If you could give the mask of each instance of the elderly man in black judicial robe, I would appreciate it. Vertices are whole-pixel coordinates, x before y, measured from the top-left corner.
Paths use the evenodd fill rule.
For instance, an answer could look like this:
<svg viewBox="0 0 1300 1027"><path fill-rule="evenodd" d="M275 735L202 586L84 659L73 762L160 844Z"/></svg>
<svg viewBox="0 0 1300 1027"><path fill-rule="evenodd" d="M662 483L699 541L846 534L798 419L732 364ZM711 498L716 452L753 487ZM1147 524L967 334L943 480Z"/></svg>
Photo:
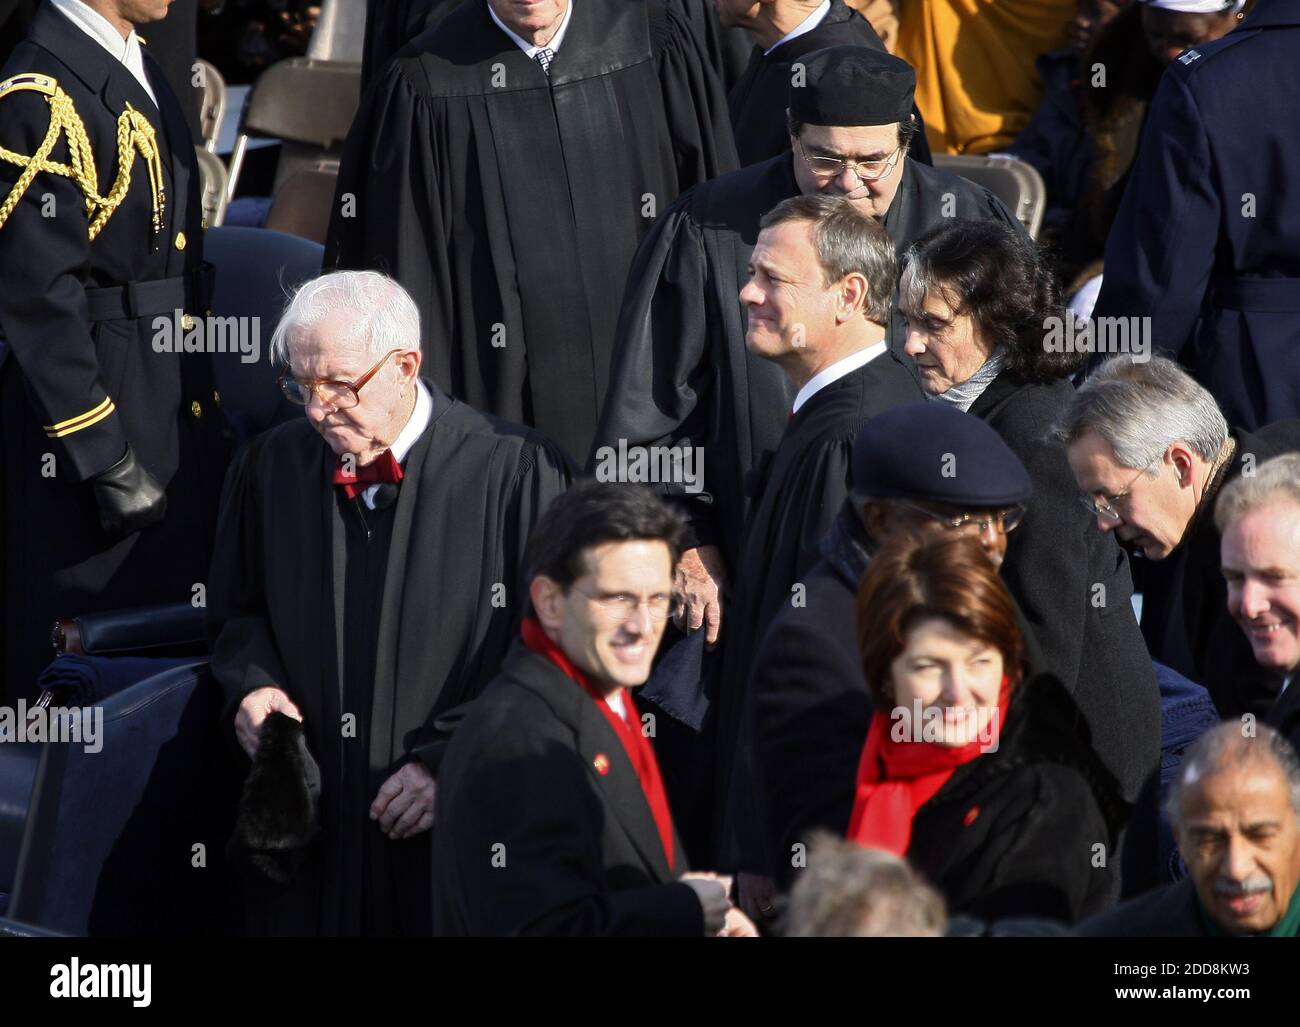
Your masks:
<svg viewBox="0 0 1300 1027"><path fill-rule="evenodd" d="M864 46L883 53L887 49L870 23L856 10L839 0L718 0L718 11L725 25L744 27L756 42L742 77L729 91L728 102L740 163L745 166L775 157L790 148L786 106L797 62L816 51L838 45ZM909 149L910 158L930 165L930 152L919 113L913 105L912 114L919 126Z"/></svg>
<svg viewBox="0 0 1300 1027"><path fill-rule="evenodd" d="M703 490L689 496L679 482L659 489L688 505L689 547L678 573L691 629L705 622L710 643L717 639L722 617L718 588L740 559L739 541L746 516L745 475L782 439L795 389L778 368L745 348L746 306L739 299L762 216L783 199L804 194L842 195L886 229L898 255L918 236L948 218L995 219L1015 226L1015 219L990 192L958 177L918 164L907 156L916 73L905 61L859 46L837 46L805 57L805 85L789 90L792 151L695 188L661 216L640 249L628 279L607 396L592 456L607 446L701 446L706 455ZM889 325L890 348L910 367L895 295ZM839 159L858 161L856 171Z"/></svg>
<svg viewBox="0 0 1300 1027"><path fill-rule="evenodd" d="M235 713L235 734L249 755L256 751L262 722L274 710L301 719L308 750L320 767L320 840L288 888L254 890L249 926L256 933L311 935L421 935L430 931L429 829L436 772L443 747L460 710L492 676L516 627L522 604L517 589L522 546L538 514L570 481L564 455L537 432L479 413L420 377L419 320L413 301L395 283L374 272L340 272L307 284L295 295L272 341L272 356L289 364L282 385L289 398L306 403L306 417L253 439L231 469L224 496L209 592L212 668Z"/></svg>
<svg viewBox="0 0 1300 1027"><path fill-rule="evenodd" d="M393 58L362 101L343 156L325 266L376 268L396 277L415 298L426 328L425 369L441 388L477 407L539 428L579 460L591 443L604 391L622 290L638 241L681 191L736 166L722 88L696 28L678 0L468 0Z"/></svg>
<svg viewBox="0 0 1300 1027"><path fill-rule="evenodd" d="M786 604L804 602L802 576L817 561L821 542L849 493L852 444L861 428L873 415L902 404L923 401L922 391L885 340L891 292L896 280L893 247L883 228L842 197L800 196L783 201L763 219L761 233L751 259L753 272L740 297L748 309L747 347L780 368L797 390L779 446L754 474L755 505L745 533L715 715L717 863L723 870L766 870L757 798L750 788L749 749L742 743L749 706L746 695L754 654L769 623Z"/></svg>

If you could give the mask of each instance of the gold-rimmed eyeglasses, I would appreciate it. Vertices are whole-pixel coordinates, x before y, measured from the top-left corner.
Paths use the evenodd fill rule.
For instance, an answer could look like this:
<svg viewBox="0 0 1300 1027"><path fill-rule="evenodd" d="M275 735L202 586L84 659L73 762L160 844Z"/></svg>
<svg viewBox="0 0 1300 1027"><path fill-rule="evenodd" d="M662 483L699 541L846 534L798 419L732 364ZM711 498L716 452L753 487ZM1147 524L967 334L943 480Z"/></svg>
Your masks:
<svg viewBox="0 0 1300 1027"><path fill-rule="evenodd" d="M292 403L305 406L309 404L314 393L324 402L337 409L348 409L359 404L359 392L374 376L388 359L394 354L404 352L401 348L391 350L357 380L353 382L328 379L298 380L286 370L277 380L282 392Z"/></svg>
<svg viewBox="0 0 1300 1027"><path fill-rule="evenodd" d="M959 514L952 514L940 512L921 505L902 500L895 500L894 505L920 513L952 530L959 530L969 523L977 527L980 534L986 533L992 526L1002 535L1010 533L1022 522L1026 509L1022 504L998 510L981 513L965 512Z"/></svg>
<svg viewBox="0 0 1300 1027"><path fill-rule="evenodd" d="M851 168L860 181L877 181L886 177L891 173L902 151L902 146L898 147L887 157L879 160L854 162L842 158L808 154L799 140L800 157L810 169L819 176L838 177L846 167Z"/></svg>

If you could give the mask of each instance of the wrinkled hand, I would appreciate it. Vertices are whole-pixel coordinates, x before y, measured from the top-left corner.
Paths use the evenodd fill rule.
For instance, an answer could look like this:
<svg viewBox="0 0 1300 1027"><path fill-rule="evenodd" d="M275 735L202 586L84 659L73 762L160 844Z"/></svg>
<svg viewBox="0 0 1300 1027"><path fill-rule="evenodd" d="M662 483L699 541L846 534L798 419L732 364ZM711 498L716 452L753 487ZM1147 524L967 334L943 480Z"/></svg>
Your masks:
<svg viewBox="0 0 1300 1027"><path fill-rule="evenodd" d="M725 928L728 911L733 908L729 898L729 881L721 878L715 874L703 872L692 872L682 875L680 882L689 886L694 890L703 910L705 936L716 936Z"/></svg>
<svg viewBox="0 0 1300 1027"><path fill-rule="evenodd" d="M433 822L433 809L435 793L435 780L423 764L413 761L404 765L381 785L370 808L370 818L377 821L382 832L391 840L400 840L428 830Z"/></svg>
<svg viewBox="0 0 1300 1027"><path fill-rule="evenodd" d="M722 617L722 594L726 579L725 565L720 549L715 546L701 546L684 552L678 565L674 583L674 596L675 600L674 623L682 632L690 632L706 625L706 643L711 646L717 643L720 632Z"/></svg>
<svg viewBox="0 0 1300 1027"><path fill-rule="evenodd" d="M270 713L277 712L287 715L300 722L304 721L300 711L286 693L275 687L269 686L255 690L244 697L236 714L234 725L238 742L251 759L258 747L262 725Z"/></svg>
<svg viewBox="0 0 1300 1027"><path fill-rule="evenodd" d="M737 891L738 905L745 915L756 923L768 922L774 919L776 913L775 902L777 892L774 880L769 877L741 872L737 877Z"/></svg>
<svg viewBox="0 0 1300 1027"><path fill-rule="evenodd" d="M752 921L737 907L731 906L727 912L722 930L717 933L717 937L729 938L734 937L755 938L760 936L758 929Z"/></svg>

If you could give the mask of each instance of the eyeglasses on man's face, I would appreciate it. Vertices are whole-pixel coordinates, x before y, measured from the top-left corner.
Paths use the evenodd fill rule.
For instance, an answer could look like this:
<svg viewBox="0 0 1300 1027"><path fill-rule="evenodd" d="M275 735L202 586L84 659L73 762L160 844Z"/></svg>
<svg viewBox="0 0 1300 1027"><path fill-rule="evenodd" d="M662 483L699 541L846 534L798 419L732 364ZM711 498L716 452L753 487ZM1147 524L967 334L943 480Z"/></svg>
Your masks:
<svg viewBox="0 0 1300 1027"><path fill-rule="evenodd" d="M612 619L623 620L629 619L637 613L641 606L645 606L652 620L659 621L666 620L671 610L672 598L671 593L658 593L644 598L626 593L592 593L573 584L572 588L590 600L605 615Z"/></svg>
<svg viewBox="0 0 1300 1027"><path fill-rule="evenodd" d="M359 404L359 391L370 381L389 358L395 354L405 352L400 347L390 351L356 381L326 379L298 380L287 371L278 378L278 383L285 396L293 403L305 406L309 404L314 393L324 403L338 409L348 409Z"/></svg>
<svg viewBox="0 0 1300 1027"><path fill-rule="evenodd" d="M839 157L808 154L801 140L799 144L801 158L814 174L833 178L839 176L846 167L851 168L860 181L876 181L887 177L892 171L902 151L901 147L896 148L888 157L879 160L854 162Z"/></svg>
<svg viewBox="0 0 1300 1027"><path fill-rule="evenodd" d="M1138 480L1159 463L1160 457L1140 470L1120 491L1108 496L1103 493L1079 496L1080 501L1091 514L1109 522L1117 523L1123 520L1123 515L1118 509L1118 504L1127 497Z"/></svg>
<svg viewBox="0 0 1300 1027"><path fill-rule="evenodd" d="M968 511L958 514L943 512L903 500L894 500L895 506L919 513L951 530L958 531L969 525L975 526L981 535L987 533L991 528L1004 535L1012 531L1022 522L1026 509L1022 504L998 510L993 510L976 513Z"/></svg>

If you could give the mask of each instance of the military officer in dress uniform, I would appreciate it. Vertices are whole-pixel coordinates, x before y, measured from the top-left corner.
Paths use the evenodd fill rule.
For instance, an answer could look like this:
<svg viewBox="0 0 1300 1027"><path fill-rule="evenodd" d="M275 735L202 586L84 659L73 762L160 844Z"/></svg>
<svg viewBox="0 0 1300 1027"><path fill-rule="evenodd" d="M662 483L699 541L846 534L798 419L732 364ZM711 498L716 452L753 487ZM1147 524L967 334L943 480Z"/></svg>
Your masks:
<svg viewBox="0 0 1300 1027"><path fill-rule="evenodd" d="M1093 317L1149 317L1152 343L1176 356L1217 399L1229 424L1251 431L1273 421L1300 416L1300 190L1300 135L1296 134L1295 99L1300 89L1300 0L1261 0L1238 28L1218 40L1186 50L1167 66L1149 112L1137 161L1106 245L1104 282ZM1236 0L1181 0L1178 9L1191 14L1233 10Z"/></svg>
<svg viewBox="0 0 1300 1027"><path fill-rule="evenodd" d="M30 695L37 672L51 657L50 631L55 617L157 603L201 600L228 443L207 353L194 352L211 291L211 266L203 263L199 187L194 147L180 105L131 24L162 19L170 0L49 0L38 11L26 36L0 71L0 455L3 608L0 612L1 698Z"/></svg>

